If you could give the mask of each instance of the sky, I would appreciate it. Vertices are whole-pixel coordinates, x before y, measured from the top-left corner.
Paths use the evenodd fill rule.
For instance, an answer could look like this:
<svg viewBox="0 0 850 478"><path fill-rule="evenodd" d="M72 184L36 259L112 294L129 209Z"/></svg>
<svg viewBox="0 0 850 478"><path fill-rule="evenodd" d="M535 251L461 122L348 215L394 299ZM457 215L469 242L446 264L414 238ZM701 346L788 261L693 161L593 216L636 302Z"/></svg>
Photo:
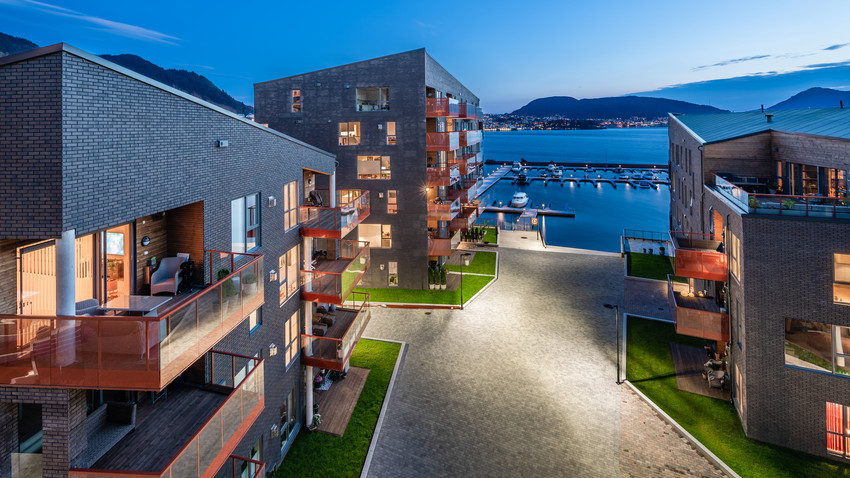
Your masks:
<svg viewBox="0 0 850 478"><path fill-rule="evenodd" d="M515 110L535 98L551 96L590 98L638 93L648 96L664 96L738 111L773 104L813 85L850 90L850 30L846 26L850 0L691 1L504 1L432 2L389 1L312 3L275 1L125 1L0 0L0 31L35 42L41 46L64 42L95 54L134 53L165 68L187 69L202 74L240 101L253 104L253 83L424 47L431 56L480 97L484 112L499 113ZM762 87L762 80L771 80L773 87Z"/></svg>

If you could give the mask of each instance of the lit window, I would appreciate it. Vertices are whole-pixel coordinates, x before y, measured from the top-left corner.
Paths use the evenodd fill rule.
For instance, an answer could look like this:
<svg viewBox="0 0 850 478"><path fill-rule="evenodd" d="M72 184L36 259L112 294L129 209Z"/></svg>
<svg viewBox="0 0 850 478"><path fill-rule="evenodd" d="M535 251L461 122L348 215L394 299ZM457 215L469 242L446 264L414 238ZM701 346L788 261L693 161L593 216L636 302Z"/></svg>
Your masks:
<svg viewBox="0 0 850 478"><path fill-rule="evenodd" d="M369 242L370 248L392 248L391 229L391 225L373 224L360 224L358 228L359 240Z"/></svg>
<svg viewBox="0 0 850 478"><path fill-rule="evenodd" d="M389 287L398 287L399 283L398 282L398 263L391 260L388 264L388 283Z"/></svg>
<svg viewBox="0 0 850 478"><path fill-rule="evenodd" d="M805 321L793 319L785 319L785 364L790 366L846 376L850 376L850 332L850 328L822 323Z"/></svg>
<svg viewBox="0 0 850 478"><path fill-rule="evenodd" d="M260 247L260 242L259 238L260 228L259 193L232 200L231 206L232 246L232 252L249 252Z"/></svg>
<svg viewBox="0 0 850 478"><path fill-rule="evenodd" d="M293 295L299 289L298 274L298 264L299 246L296 245L279 257L279 305L283 306L287 299Z"/></svg>
<svg viewBox="0 0 850 478"><path fill-rule="evenodd" d="M847 443L850 442L850 434L848 434L850 414L848 408L838 403L826 402L826 422L827 444L827 453L844 457L848 457Z"/></svg>
<svg viewBox="0 0 850 478"><path fill-rule="evenodd" d="M729 232L729 263L730 271L740 282L741 278L741 246L740 241L735 234Z"/></svg>
<svg viewBox="0 0 850 478"><path fill-rule="evenodd" d="M371 87L367 88L356 88L356 111L385 111L390 109L389 98L389 88L385 87Z"/></svg>
<svg viewBox="0 0 850 478"><path fill-rule="evenodd" d="M301 95L300 89L293 89L291 92L291 112L302 112Z"/></svg>
<svg viewBox="0 0 850 478"><path fill-rule="evenodd" d="M284 353L286 366L287 368L292 364L300 349L299 342L300 335L299 332L299 312L296 310L284 326L285 338L285 348Z"/></svg>
<svg viewBox="0 0 850 478"><path fill-rule="evenodd" d="M397 190L387 190L387 213L392 214L397 214Z"/></svg>
<svg viewBox="0 0 850 478"><path fill-rule="evenodd" d="M838 303L845 303L850 304L850 254L834 254L834 282L833 289L834 301Z"/></svg>
<svg viewBox="0 0 850 478"><path fill-rule="evenodd" d="M360 126L360 122L341 122L339 125L339 137L338 141L340 146L359 145L361 137Z"/></svg>
<svg viewBox="0 0 850 478"><path fill-rule="evenodd" d="M252 335L262 324L262 309L257 309L248 316L249 326L249 335Z"/></svg>
<svg viewBox="0 0 850 478"><path fill-rule="evenodd" d="M358 156L358 179L390 179L391 175L390 166L390 156Z"/></svg>
<svg viewBox="0 0 850 478"><path fill-rule="evenodd" d="M396 122L387 122L386 130L387 134L387 145L396 145Z"/></svg>
<svg viewBox="0 0 850 478"><path fill-rule="evenodd" d="M283 194L284 224L284 229L287 231L298 224L297 211L298 204L297 193L297 180L284 185Z"/></svg>

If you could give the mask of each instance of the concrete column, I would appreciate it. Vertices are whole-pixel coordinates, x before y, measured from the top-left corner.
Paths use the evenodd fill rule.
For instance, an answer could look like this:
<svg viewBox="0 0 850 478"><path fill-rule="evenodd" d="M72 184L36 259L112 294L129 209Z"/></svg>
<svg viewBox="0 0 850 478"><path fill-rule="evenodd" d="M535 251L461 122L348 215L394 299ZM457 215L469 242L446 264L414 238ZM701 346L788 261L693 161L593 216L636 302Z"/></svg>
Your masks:
<svg viewBox="0 0 850 478"><path fill-rule="evenodd" d="M314 396L313 379L312 381L313 373L313 366L306 366L305 369L306 382L305 387L305 426L309 427L312 423L314 413L313 412Z"/></svg>
<svg viewBox="0 0 850 478"><path fill-rule="evenodd" d="M336 173L334 173L329 176L329 183L330 207L332 208L336 207Z"/></svg>
<svg viewBox="0 0 850 478"><path fill-rule="evenodd" d="M57 239L55 243L56 277L56 314L62 316L74 316L76 312L75 289L76 284L75 275L75 230L71 229L62 233L61 239ZM57 321L57 340L56 363L60 367L72 364L75 360L76 349L75 345L77 321L71 320Z"/></svg>

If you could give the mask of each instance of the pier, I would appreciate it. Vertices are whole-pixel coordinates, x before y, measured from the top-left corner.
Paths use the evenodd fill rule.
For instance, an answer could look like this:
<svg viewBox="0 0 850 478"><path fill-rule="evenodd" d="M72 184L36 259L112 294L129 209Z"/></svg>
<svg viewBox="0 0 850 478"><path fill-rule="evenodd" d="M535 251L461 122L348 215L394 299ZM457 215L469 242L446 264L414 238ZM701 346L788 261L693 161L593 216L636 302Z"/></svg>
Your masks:
<svg viewBox="0 0 850 478"><path fill-rule="evenodd" d="M666 172L668 169L668 165L648 164L619 164L615 165L610 162L552 162L556 165L562 168L577 169L583 169L589 167L596 169L612 171L613 172L618 169L644 169L661 171ZM533 168L546 167L551 163L545 162L524 161L523 167ZM488 159L483 162L488 165L506 165L505 161Z"/></svg>
<svg viewBox="0 0 850 478"><path fill-rule="evenodd" d="M507 206L495 206L496 202L493 203L495 204L485 207L485 212L516 214L533 217L538 216L543 216L566 217L575 218L575 211L568 209L536 208L532 207L519 208Z"/></svg>

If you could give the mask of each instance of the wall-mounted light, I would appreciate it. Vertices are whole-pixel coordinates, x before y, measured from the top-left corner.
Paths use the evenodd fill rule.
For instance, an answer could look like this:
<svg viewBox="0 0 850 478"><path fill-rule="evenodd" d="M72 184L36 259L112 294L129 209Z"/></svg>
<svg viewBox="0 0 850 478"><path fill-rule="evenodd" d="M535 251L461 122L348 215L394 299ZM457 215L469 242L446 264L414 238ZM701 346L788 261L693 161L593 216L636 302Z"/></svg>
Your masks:
<svg viewBox="0 0 850 478"><path fill-rule="evenodd" d="M271 343L270 345L269 343L269 356L276 356L277 354L278 348L276 344L275 343Z"/></svg>
<svg viewBox="0 0 850 478"><path fill-rule="evenodd" d="M350 87L350 84L346 84L345 87L347 89L351 88Z"/></svg>
<svg viewBox="0 0 850 478"><path fill-rule="evenodd" d="M220 140L216 140L216 147L222 148L230 146L228 140L224 139L218 139Z"/></svg>
<svg viewBox="0 0 850 478"><path fill-rule="evenodd" d="M379 192L378 195L379 198L383 198L384 197L384 193L383 192Z"/></svg>
<svg viewBox="0 0 850 478"><path fill-rule="evenodd" d="M361 257L360 260L360 264L363 265L366 263L366 259L365 257Z"/></svg>
<svg viewBox="0 0 850 478"><path fill-rule="evenodd" d="M321 82L318 82L318 80L315 84L316 87L320 87L322 86Z"/></svg>
<svg viewBox="0 0 850 478"><path fill-rule="evenodd" d="M276 270L270 270L269 273L269 281L272 282L276 281L278 279L278 275Z"/></svg>
<svg viewBox="0 0 850 478"><path fill-rule="evenodd" d="M380 264L379 267L379 268L382 272L385 268L384 264Z"/></svg>
<svg viewBox="0 0 850 478"><path fill-rule="evenodd" d="M378 123L377 127L380 132L383 128L383 123Z"/></svg>
<svg viewBox="0 0 850 478"><path fill-rule="evenodd" d="M280 434L278 425L274 424L270 427L270 432L271 438L275 438L279 437L279 433Z"/></svg>
<svg viewBox="0 0 850 478"><path fill-rule="evenodd" d="M268 199L268 207L275 207L277 203L277 201L275 197L273 196L269 196Z"/></svg>

